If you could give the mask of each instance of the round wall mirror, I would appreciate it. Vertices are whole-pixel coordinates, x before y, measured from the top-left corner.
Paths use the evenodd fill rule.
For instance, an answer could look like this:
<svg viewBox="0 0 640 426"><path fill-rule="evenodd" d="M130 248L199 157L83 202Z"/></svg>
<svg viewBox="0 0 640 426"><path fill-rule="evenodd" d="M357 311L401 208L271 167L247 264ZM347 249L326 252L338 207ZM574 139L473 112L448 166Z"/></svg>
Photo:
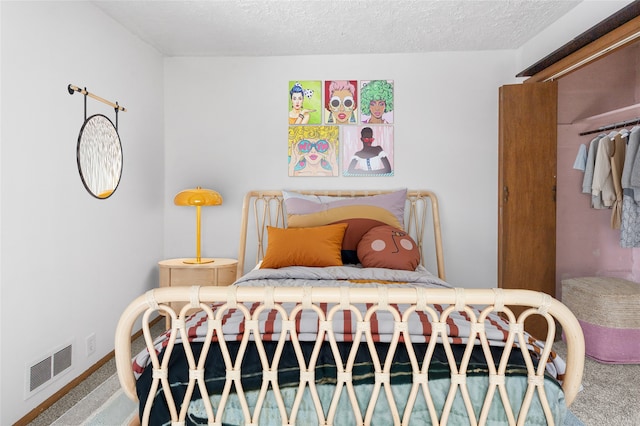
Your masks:
<svg viewBox="0 0 640 426"><path fill-rule="evenodd" d="M80 131L77 146L77 162L80 175L83 183L88 192L96 198L105 199L111 196L115 191L120 181L123 161L121 143L117 130L110 119L100 113L86 119Z"/></svg>

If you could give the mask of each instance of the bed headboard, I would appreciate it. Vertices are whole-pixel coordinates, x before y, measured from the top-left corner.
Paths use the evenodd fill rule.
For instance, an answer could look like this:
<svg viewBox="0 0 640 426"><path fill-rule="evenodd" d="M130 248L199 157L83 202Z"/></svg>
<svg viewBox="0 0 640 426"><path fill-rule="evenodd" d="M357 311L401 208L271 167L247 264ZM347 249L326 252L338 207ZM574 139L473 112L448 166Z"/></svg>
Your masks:
<svg viewBox="0 0 640 426"><path fill-rule="evenodd" d="M425 266L432 265L429 269L440 278L446 280L445 272L438 202L436 195L432 192L427 190L408 190L405 207L405 230L416 242L420 251L420 263ZM243 275L245 264L247 264L247 239L255 240L256 258L252 266L258 263L264 256L266 249L266 226L281 227L287 227L282 190L253 190L246 194L243 202L238 260L238 278ZM309 195L343 197L362 197L390 193L394 190L294 190L299 193ZM429 262L425 262L425 253L433 256ZM425 244L430 245L426 249Z"/></svg>

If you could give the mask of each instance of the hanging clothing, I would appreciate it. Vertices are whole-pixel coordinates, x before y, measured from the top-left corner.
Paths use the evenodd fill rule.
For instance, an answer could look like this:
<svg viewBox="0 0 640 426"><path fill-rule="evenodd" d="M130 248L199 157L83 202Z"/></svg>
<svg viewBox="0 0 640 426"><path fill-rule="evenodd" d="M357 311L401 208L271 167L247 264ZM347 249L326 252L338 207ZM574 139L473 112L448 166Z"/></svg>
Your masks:
<svg viewBox="0 0 640 426"><path fill-rule="evenodd" d="M611 175L615 196L612 206L611 227L614 229L620 229L621 223L622 206L623 198L623 192L621 184L621 180L623 171L623 167L625 160L628 131L620 131L613 138L613 152L610 159L611 165Z"/></svg>
<svg viewBox="0 0 640 426"><path fill-rule="evenodd" d="M587 160L587 148L585 144L580 144L578 152L576 158L573 165L573 169L580 170L584 172L586 168Z"/></svg>
<svg viewBox="0 0 640 426"><path fill-rule="evenodd" d="M612 133L601 138L599 142L595 161L592 185L592 196L600 196L602 201L602 207L593 206L595 208L611 208L616 198L611 171L611 158L614 152L614 142L613 137L618 133Z"/></svg>
<svg viewBox="0 0 640 426"><path fill-rule="evenodd" d="M638 159L635 159L631 173L631 185L635 187L640 187L640 164L638 163Z"/></svg>
<svg viewBox="0 0 640 426"><path fill-rule="evenodd" d="M630 165L630 178L629 187L634 189L634 197L635 201L640 203L640 154L640 146ZM640 126L637 126L631 129L631 136L639 130L640 130Z"/></svg>
<svg viewBox="0 0 640 426"><path fill-rule="evenodd" d="M593 172L594 174L595 161L598 145L600 140L605 134L601 134L592 139L589 145L585 168L585 172L583 177L582 192L586 194L592 194ZM600 193L596 196L591 195L591 208L602 208L602 203Z"/></svg>
<svg viewBox="0 0 640 426"><path fill-rule="evenodd" d="M623 191L623 196L620 231L620 245L624 248L633 248L640 247L640 203L636 202L636 197L640 195L640 186L633 186L631 177L634 167L640 163L640 127L632 129L628 137L625 162L624 163L621 184Z"/></svg>

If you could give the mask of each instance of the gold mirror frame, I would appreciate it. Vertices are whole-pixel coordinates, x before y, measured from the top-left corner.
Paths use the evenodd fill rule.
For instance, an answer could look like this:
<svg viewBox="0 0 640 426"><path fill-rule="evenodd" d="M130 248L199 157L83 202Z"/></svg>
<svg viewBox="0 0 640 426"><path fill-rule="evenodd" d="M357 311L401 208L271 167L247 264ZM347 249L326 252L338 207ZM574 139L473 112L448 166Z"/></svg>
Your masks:
<svg viewBox="0 0 640 426"><path fill-rule="evenodd" d="M95 114L86 119L79 133L77 147L77 163L80 176L84 186L91 195L99 199L109 198L115 191L119 184L122 172L123 159L121 142L116 128L108 117L101 114Z"/></svg>

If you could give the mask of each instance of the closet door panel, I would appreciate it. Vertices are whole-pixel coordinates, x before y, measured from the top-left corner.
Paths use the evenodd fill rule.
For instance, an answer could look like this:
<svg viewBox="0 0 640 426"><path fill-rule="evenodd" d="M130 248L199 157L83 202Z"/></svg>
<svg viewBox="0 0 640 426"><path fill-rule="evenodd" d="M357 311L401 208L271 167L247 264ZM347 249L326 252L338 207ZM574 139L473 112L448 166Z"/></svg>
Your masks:
<svg viewBox="0 0 640 426"><path fill-rule="evenodd" d="M557 95L557 82L531 84L507 85L499 89L499 198L498 255L498 287L503 288L531 289L555 296L556 191ZM546 325L527 322L526 329L538 336L546 332Z"/></svg>

